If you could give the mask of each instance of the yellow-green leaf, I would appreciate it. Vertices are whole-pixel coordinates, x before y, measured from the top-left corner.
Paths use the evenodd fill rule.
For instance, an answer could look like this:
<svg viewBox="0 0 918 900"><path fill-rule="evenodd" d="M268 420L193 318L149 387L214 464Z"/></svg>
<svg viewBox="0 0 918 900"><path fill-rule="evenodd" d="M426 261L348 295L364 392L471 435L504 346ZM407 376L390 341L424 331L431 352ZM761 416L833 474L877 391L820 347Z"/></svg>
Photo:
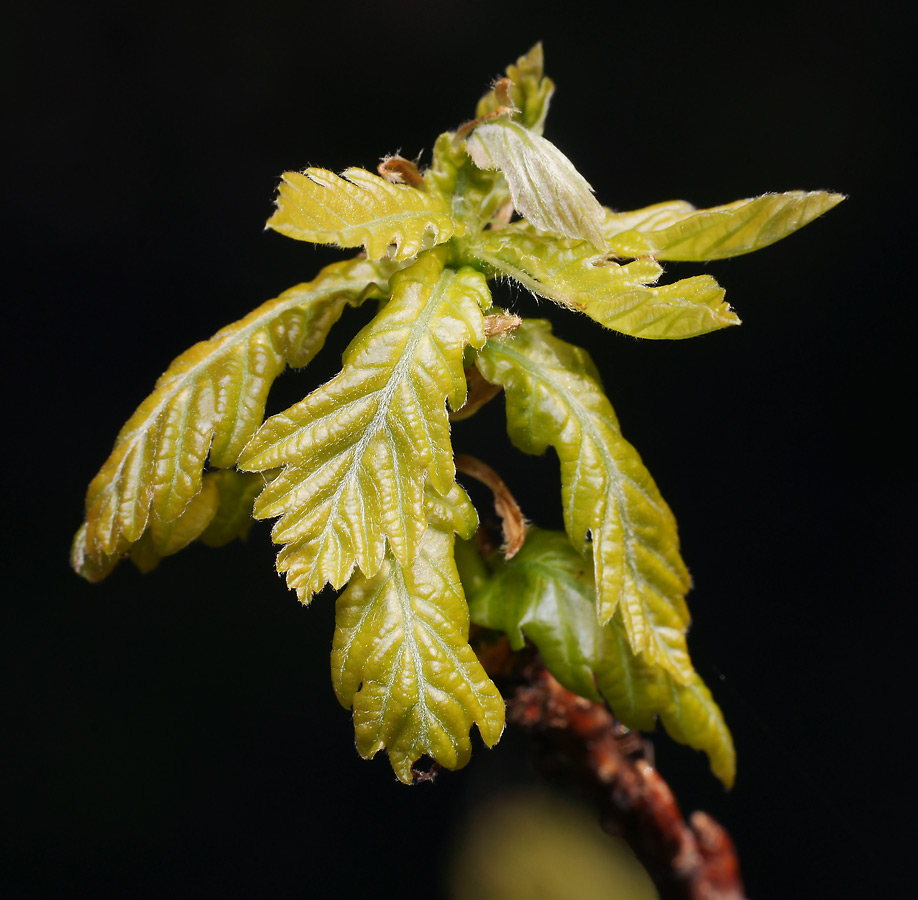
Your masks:
<svg viewBox="0 0 918 900"><path fill-rule="evenodd" d="M392 277L392 298L347 348L341 373L298 404L266 421L240 458L239 467L251 471L286 467L259 497L255 509L257 518L282 517L272 531L275 542L287 544L278 556L278 570L287 572L288 584L304 603L327 583L341 588L357 565L366 577L372 577L383 562L387 543L402 567L410 566L426 527L422 493L427 480L439 493L449 493L455 476L446 403L453 409L461 407L467 394L462 355L467 344L480 348L485 339L482 311L491 304L485 278L472 268L444 269L446 252L438 248L421 255L415 263Z"/></svg>
<svg viewBox="0 0 918 900"><path fill-rule="evenodd" d="M551 79L544 76L544 57L541 43L537 43L523 56L507 67L506 73L509 84L507 98L518 112L512 116L525 127L537 134L542 133L551 97L554 92L554 84ZM499 96L497 90L491 90L482 97L476 109L476 118L484 118L494 114L501 107L503 98Z"/></svg>
<svg viewBox="0 0 918 900"><path fill-rule="evenodd" d="M212 477L204 475L201 490L196 494L177 518L167 521L160 520L155 514L151 516L144 534L131 548L131 557L142 571L151 571L161 558L175 554L199 537L211 523L219 506L220 500L219 482Z"/></svg>
<svg viewBox="0 0 918 900"><path fill-rule="evenodd" d="M222 546L236 538L245 538L251 528L254 500L266 483L266 474L250 474L224 469L204 474L201 488L177 518L164 522L152 512L140 538L128 547L128 556L141 571L146 573L155 569L163 558L175 554L197 539L211 548ZM85 551L85 523L76 536L72 551L72 566L89 581L96 582L105 577L119 560L121 554L87 556Z"/></svg>
<svg viewBox="0 0 918 900"><path fill-rule="evenodd" d="M603 227L603 232L607 240L619 234L633 229L640 231L652 231L665 228L672 224L682 220L696 211L695 207L686 201L677 200L661 202L638 210L616 212L604 207L605 216Z"/></svg>
<svg viewBox="0 0 918 900"><path fill-rule="evenodd" d="M537 230L591 242L598 250L603 248L602 224L606 213L593 195L591 186L562 152L545 138L507 118L499 118L477 126L467 143L467 151L479 169L500 169L508 183L515 209Z"/></svg>
<svg viewBox="0 0 918 900"><path fill-rule="evenodd" d="M739 319L724 299L724 291L710 275L694 276L668 285L651 286L662 274L662 267L651 258L642 258L623 266L598 255L590 243L537 234L531 228L512 226L501 230L483 232L466 251L502 274L513 278L535 293L585 314L606 327L632 336L655 339L675 339L688 338L739 323Z"/></svg>
<svg viewBox="0 0 918 900"><path fill-rule="evenodd" d="M267 223L268 227L294 239L351 248L364 246L369 259L381 259L387 256L396 260L405 260L464 231L464 224L455 221L442 197L405 184L395 184L363 169L349 167L340 177L325 169L309 168L302 173L284 172L277 199L277 210Z"/></svg>
<svg viewBox="0 0 918 900"><path fill-rule="evenodd" d="M469 729L476 724L487 747L499 740L504 724L504 702L468 643L468 610L453 557L453 535L457 517L465 523L461 533L469 537L477 519L463 490L454 484L444 502L451 510L430 510L431 522L410 565L404 565L388 554L376 573L368 578L356 573L338 600L332 654L332 675L336 695L344 707L353 709L358 753L368 759L384 748L400 781L412 782L412 765L424 755L450 770L465 766L471 752Z"/></svg>
<svg viewBox="0 0 918 900"><path fill-rule="evenodd" d="M525 637L532 641L548 669L567 689L592 700L604 699L621 722L631 728L652 731L657 715L673 739L708 753L713 771L729 788L735 777L735 753L731 737L720 711L700 677L691 669L687 684L675 679L667 669L648 663L644 657L632 653L621 617L616 613L606 625L600 625L595 614L596 591L590 561L577 552L563 533L545 531L530 525L522 550L509 561L497 555L488 562L497 569L491 578L483 578L477 569L472 578L466 579L466 566L460 567L469 600L470 616L476 624L506 632L514 649L521 649ZM463 559L470 548L465 545Z"/></svg>
<svg viewBox="0 0 918 900"><path fill-rule="evenodd" d="M505 178L499 171L484 171L474 165L465 150L465 143L453 131L440 134L434 146L432 164L424 173L424 179L428 189L449 204L453 218L464 223L466 234L475 234L488 225L511 198Z"/></svg>
<svg viewBox="0 0 918 900"><path fill-rule="evenodd" d="M670 701L660 710L660 717L666 730L675 740L708 753L713 773L728 787L732 787L735 778L736 760L732 738L723 717L708 688L697 673L688 684L681 684L668 677L663 678L663 688Z"/></svg>
<svg viewBox="0 0 918 900"><path fill-rule="evenodd" d="M574 546L583 552L591 538L600 622L606 623L618 610L634 652L644 654L648 662L662 665L680 680L689 681L691 674L684 633L690 620L684 598L691 580L680 554L676 520L634 448L622 437L614 412L595 375L595 368L586 352L553 336L546 320L529 320L512 334L489 340L476 362L485 379L505 388L509 437L525 452L541 453L551 444L560 458L565 528Z"/></svg>
<svg viewBox="0 0 918 900"><path fill-rule="evenodd" d="M351 260L326 267L314 281L293 288L178 356L157 382L154 392L145 400L121 430L111 455L89 487L86 500L86 521L77 536L72 557L76 570L93 579L111 567L104 559L116 559L141 537L151 514L162 524L176 520L200 491L205 460L215 467L231 468L245 444L261 423L268 389L285 365L304 366L315 356L346 303L357 303L366 295L386 286L393 264Z"/></svg>
<svg viewBox="0 0 918 900"><path fill-rule="evenodd" d="M510 200L510 192L504 176L497 170L485 171L474 165L466 151L465 131L441 133L435 144L431 166L424 173L425 185L431 193L440 196L448 204L452 217L466 226L465 235L472 235L489 224ZM537 134L541 133L554 85L543 73L542 45L538 44L506 70L509 81L506 95L498 96L498 90L489 91L478 103L476 118L489 117L509 100L516 110L510 117Z"/></svg>
<svg viewBox="0 0 918 900"><path fill-rule="evenodd" d="M79 574L89 582L96 583L101 581L108 576L117 564L122 555L121 551L109 553L97 551L90 552L87 544L88 525L85 521L78 530L71 545L70 558L71 567Z"/></svg>
<svg viewBox="0 0 918 900"><path fill-rule="evenodd" d="M674 201L627 213L607 213L602 231L610 250L624 257L648 256L666 260L700 261L726 258L758 250L787 236L840 203L845 196L824 192L792 191L778 194L768 194L698 211L685 201Z"/></svg>
<svg viewBox="0 0 918 900"><path fill-rule="evenodd" d="M220 470L205 475L205 482L212 479L217 485L219 501L213 517L207 527L200 535L200 540L209 547L220 547L238 538L246 539L253 523L253 512L255 499L270 479L276 473L243 473L232 470Z"/></svg>

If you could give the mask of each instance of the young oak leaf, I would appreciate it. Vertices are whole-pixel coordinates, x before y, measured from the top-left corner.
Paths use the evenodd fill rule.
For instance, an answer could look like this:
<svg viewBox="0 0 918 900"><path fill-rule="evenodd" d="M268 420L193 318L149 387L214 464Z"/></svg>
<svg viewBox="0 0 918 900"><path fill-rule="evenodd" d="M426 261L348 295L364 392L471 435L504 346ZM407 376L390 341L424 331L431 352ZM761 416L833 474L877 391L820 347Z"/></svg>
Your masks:
<svg viewBox="0 0 918 900"><path fill-rule="evenodd" d="M693 670L688 684L676 680L665 668L648 664L642 657L633 654L618 614L601 626L595 615L595 586L589 561L578 553L564 534L530 527L523 548L513 559L501 564L491 579L473 578L465 582L465 570L460 567L468 595L471 619L477 624L507 633L513 650L522 649L526 637L533 642L549 671L569 690L593 700L605 700L623 725L646 731L653 730L657 715L673 739L707 753L714 774L730 787L735 777L735 750L723 716L700 677Z"/></svg>
<svg viewBox="0 0 918 900"><path fill-rule="evenodd" d="M696 207L686 201L675 200L662 202L636 210L616 212L604 206L605 217L603 225L603 232L607 241L613 236L634 229L641 231L651 231L665 228L685 218L696 211Z"/></svg>
<svg viewBox="0 0 918 900"><path fill-rule="evenodd" d="M220 481L212 477L213 473L207 473L203 478L201 489L191 500L179 516L171 521L161 521L155 514L151 515L146 528L140 539L130 546L130 556L135 565L143 572L150 572L157 566L162 558L173 555L201 536L213 520L220 505Z"/></svg>
<svg viewBox="0 0 918 900"><path fill-rule="evenodd" d="M424 173L424 179L429 191L448 203L454 220L464 223L466 235L477 233L491 222L510 200L510 193L506 181L500 172L482 170L475 166L465 151L464 143L455 132L444 132L438 136L434 146L431 166Z"/></svg>
<svg viewBox="0 0 918 900"><path fill-rule="evenodd" d="M91 581L104 577L123 553L141 537L152 514L161 524L175 521L201 489L205 460L219 468L231 468L246 443L261 423L267 394L274 380L287 364L297 368L306 365L319 350L346 304L358 304L366 296L386 290L394 264L352 260L327 266L314 281L294 287L175 358L154 389L120 431L112 454L89 486L86 499L86 519L75 539L72 554L74 568Z"/></svg>
<svg viewBox="0 0 918 900"><path fill-rule="evenodd" d="M544 57L541 43L537 43L514 64L509 65L506 70L508 85L506 98L500 96L498 89L492 89L481 98L476 109L476 119L482 119L491 116L496 112L509 100L516 111L511 117L536 134L542 135L550 101L555 87L552 80L544 76Z"/></svg>
<svg viewBox="0 0 918 900"><path fill-rule="evenodd" d="M410 565L404 565L390 554L371 578L356 573L338 599L331 661L334 690L343 707L353 710L358 753L368 759L384 748L400 781L412 783L412 765L425 754L449 770L465 766L471 753L469 731L476 723L487 747L497 742L504 726L504 702L468 643L468 610L453 557L454 530L469 538L478 524L474 509L463 490L455 483L444 498L428 488L427 514L431 522Z"/></svg>
<svg viewBox="0 0 918 900"><path fill-rule="evenodd" d="M276 473L272 472L260 473L244 473L233 470L219 470L205 475L205 482L212 479L217 483L219 500L213 518L200 536L201 542L210 547L220 547L236 539L246 539L253 523L253 512L255 500L266 484Z"/></svg>
<svg viewBox="0 0 918 900"><path fill-rule="evenodd" d="M540 454L551 444L560 458L565 528L574 547L584 551L591 536L597 595L597 615L603 624L617 612L624 623L633 652L643 654L649 663L661 665L684 683L693 677L684 634L690 620L684 598L691 581L681 556L675 518L634 448L623 438L611 406L595 374L595 368L586 352L553 336L546 320L529 320L507 337L489 340L476 362L485 379L505 388L508 429L511 440L525 452Z"/></svg>
<svg viewBox="0 0 918 900"><path fill-rule="evenodd" d="M696 276L663 286L651 286L662 274L662 267L653 259L643 258L624 265L598 257L592 244L537 233L531 228L514 225L500 230L483 232L466 251L499 272L518 281L531 291L567 307L581 311L605 327L633 336L654 339L679 339L692 337L739 323L739 319L724 299L724 291L710 275Z"/></svg>
<svg viewBox="0 0 918 900"><path fill-rule="evenodd" d="M257 518L281 516L272 533L274 542L286 544L276 564L303 603L327 583L341 588L357 565L366 577L372 577L383 562L387 542L401 566L410 566L426 528L423 498L425 480L441 493L448 493L455 477L446 404L457 410L464 403L466 387L462 355L467 344L478 348L486 341L482 311L491 304L485 277L471 268L445 269L446 251L437 247L421 255L414 264L391 277L392 298L346 349L342 372L298 404L266 421L242 454L238 467L250 471L286 467L259 497L254 511Z"/></svg>
<svg viewBox="0 0 918 900"><path fill-rule="evenodd" d="M246 474L227 469L221 469L204 474L201 488L177 518L166 522L151 513L141 538L129 546L129 557L144 574L157 567L162 558L175 554L197 539L209 547L220 547L237 538L245 539L253 524L252 515L255 499L273 473ZM92 558L85 556L85 524L74 541L72 565L90 581L99 581L110 573L119 560L119 554Z"/></svg>
<svg viewBox="0 0 918 900"><path fill-rule="evenodd" d="M789 235L829 210L845 199L844 195L824 192L792 191L778 194L768 194L698 211L685 201L673 201L626 213L613 213L607 209L602 231L610 251L625 257L651 256L658 259L680 261L701 261L728 258L761 249Z"/></svg>
<svg viewBox="0 0 918 900"><path fill-rule="evenodd" d="M600 252L604 246L602 226L606 212L593 195L591 187L566 156L547 139L507 118L499 118L478 125L467 142L467 151L479 169L500 169L508 183L514 206L521 215L538 230L590 242Z"/></svg>
<svg viewBox="0 0 918 900"><path fill-rule="evenodd" d="M439 136L434 147L432 164L423 175L428 189L449 203L453 218L468 225L467 233L475 233L490 223L501 209L506 209L511 194L501 171L481 169L472 163L459 132L447 131ZM552 81L544 76L542 46L537 44L515 64L507 67L506 96L500 96L496 88L484 95L479 102L475 119L490 117L509 101L515 109L510 117L537 134L541 134L554 86Z"/></svg>
<svg viewBox="0 0 918 900"><path fill-rule="evenodd" d="M658 716L668 734L676 741L706 753L713 773L729 788L733 786L736 770L736 754L731 734L720 709L702 678L693 669L688 682L675 678L670 671L662 667L648 664L642 656L633 654L623 622L616 615L606 626L602 636L601 665L597 670L597 685L605 700L626 726L643 730L650 730L643 722L649 710Z"/></svg>
<svg viewBox="0 0 918 900"><path fill-rule="evenodd" d="M387 256L395 260L408 260L423 250L448 240L455 234L464 234L465 224L454 219L442 197L405 184L395 184L363 169L349 167L340 177L325 169L308 168L301 173L289 172L283 174L277 200L277 210L267 223L267 227L294 239L351 248L363 246L369 259L380 259Z"/></svg>

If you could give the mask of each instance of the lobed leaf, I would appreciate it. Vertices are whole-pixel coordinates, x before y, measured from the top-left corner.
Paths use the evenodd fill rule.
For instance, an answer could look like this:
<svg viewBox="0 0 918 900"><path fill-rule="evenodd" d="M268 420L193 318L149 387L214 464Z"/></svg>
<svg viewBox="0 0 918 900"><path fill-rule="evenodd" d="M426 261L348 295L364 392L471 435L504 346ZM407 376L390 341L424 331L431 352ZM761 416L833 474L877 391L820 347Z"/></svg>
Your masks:
<svg viewBox="0 0 918 900"><path fill-rule="evenodd" d="M660 718L667 732L677 741L705 751L709 757L712 771L728 788L732 787L735 779L736 758L732 738L721 711L701 677L696 674L689 684L680 684L667 676L663 681L663 689L669 700L660 711Z"/></svg>
<svg viewBox="0 0 918 900"><path fill-rule="evenodd" d="M477 126L467 143L467 151L476 165L482 169L499 169L506 178L515 209L539 230L589 242L599 249L604 247L602 228L605 212L593 195L591 187L566 156L547 139L507 118L499 118Z"/></svg>
<svg viewBox="0 0 918 900"><path fill-rule="evenodd" d="M589 561L578 553L563 534L530 527L522 550L511 561L491 560L500 567L490 579L475 577L465 582L471 618L478 625L506 632L514 649L522 649L526 637L533 642L549 671L569 690L593 700L605 699L619 720L628 727L652 731L657 715L673 739L708 753L714 773L729 787L735 776L735 749L721 712L700 677L692 670L689 683L680 683L664 668L652 665L632 653L621 619L617 614L604 626L595 617L595 586Z"/></svg>
<svg viewBox="0 0 918 900"><path fill-rule="evenodd" d="M392 298L346 349L342 372L298 404L266 421L243 452L238 467L251 471L285 467L259 497L255 511L256 518L281 516L272 533L275 542L285 544L277 564L304 603L327 583L341 588L357 565L366 577L372 577L384 561L386 543L402 567L408 567L416 554L426 526L422 491L427 480L439 493L449 493L455 475L446 406L461 408L467 392L462 357L466 345L480 347L485 340L482 310L491 304L485 278L472 268L445 269L446 251L439 248L423 253L414 264L391 277Z"/></svg>
<svg viewBox="0 0 918 900"><path fill-rule="evenodd" d="M237 538L244 539L251 529L254 500L266 482L264 475L251 475L229 470L218 470L204 474L201 488L176 519L164 522L151 513L142 536L129 547L129 557L141 571L146 573L155 569L163 558L175 554L197 539L211 547L222 546ZM109 573L120 558L116 555L96 560L103 566L100 573L93 569L81 572L89 581L97 581ZM74 546L74 553L84 553L80 531Z"/></svg>
<svg viewBox="0 0 918 900"><path fill-rule="evenodd" d="M469 614L453 557L454 530L469 538L478 522L474 510L462 489L454 484L445 498L434 496L427 509L432 521L420 543L419 553L408 566L389 554L371 578L356 573L338 600L332 652L332 675L336 695L344 707L353 709L358 753L368 759L384 748L400 781L412 782L412 765L425 754L449 770L465 766L471 753L469 731L476 723L486 745L491 746L500 738L504 724L504 702L468 643Z"/></svg>
<svg viewBox="0 0 918 900"><path fill-rule="evenodd" d="M646 258L622 265L598 256L590 243L541 235L526 227L511 226L500 231L485 231L469 246L467 253L522 284L534 293L581 312L608 328L636 337L655 339L679 339L692 337L739 323L739 319L724 299L724 291L711 276L696 276L663 286L651 286L664 271L654 259Z"/></svg>
<svg viewBox="0 0 918 900"><path fill-rule="evenodd" d="M675 519L634 448L622 437L615 415L586 352L553 336L546 320L529 320L511 335L488 341L476 363L486 379L505 388L508 428L512 441L525 452L540 454L551 444L560 458L565 529L576 549L584 551L589 537L592 541L599 621L606 623L618 611L634 653L643 653L649 663L660 664L685 683L693 676L683 635L690 621L684 597L690 586L689 574L681 557Z"/></svg>
<svg viewBox="0 0 918 900"><path fill-rule="evenodd" d="M76 536L72 556L75 569L92 581L105 576L115 561L142 535L151 516L164 525L175 521L201 489L205 460L220 468L233 467L241 450L261 423L269 386L286 365L304 367L320 349L328 333L347 303L359 303L365 295L386 286L393 265L354 260L327 266L314 281L290 289L176 358L157 382L154 392L143 402L119 433L113 452L87 490L85 523Z"/></svg>
<svg viewBox="0 0 918 900"><path fill-rule="evenodd" d="M845 196L819 191L814 192L793 191L777 194L768 194L698 211L685 201L672 201L629 213L607 213L602 231L609 249L624 257L650 256L658 259L684 261L700 261L727 258L761 249L789 235L840 203Z"/></svg>
<svg viewBox="0 0 918 900"><path fill-rule="evenodd" d="M130 548L130 558L142 572L152 571L163 558L177 553L199 537L210 525L220 504L219 485L214 478L204 475L201 488L177 518L165 522L152 515L142 536Z"/></svg>
<svg viewBox="0 0 918 900"><path fill-rule="evenodd" d="M464 232L464 225L454 219L442 197L405 184L395 184L363 169L349 167L340 177L325 169L308 168L301 173L291 172L284 173L277 200L277 209L266 226L293 239L351 248L363 246L369 259L408 260L424 250Z"/></svg>

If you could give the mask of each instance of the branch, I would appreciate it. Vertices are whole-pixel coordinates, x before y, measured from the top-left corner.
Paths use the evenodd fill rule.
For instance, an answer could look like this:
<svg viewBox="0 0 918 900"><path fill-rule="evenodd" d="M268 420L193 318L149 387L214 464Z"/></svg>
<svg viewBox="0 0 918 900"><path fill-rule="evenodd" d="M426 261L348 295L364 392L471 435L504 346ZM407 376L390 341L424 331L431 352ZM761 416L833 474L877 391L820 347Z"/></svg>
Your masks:
<svg viewBox="0 0 918 900"><path fill-rule="evenodd" d="M516 689L508 704L509 720L533 733L544 773L578 783L588 794L599 801L604 829L626 839L653 879L663 900L741 900L745 897L735 847L725 829L704 812L694 812L687 825L668 786L648 759L651 745L637 734L620 725L605 705L579 697L561 686L539 662L532 662L524 673L525 683ZM489 668L496 660L488 659L482 661Z"/></svg>

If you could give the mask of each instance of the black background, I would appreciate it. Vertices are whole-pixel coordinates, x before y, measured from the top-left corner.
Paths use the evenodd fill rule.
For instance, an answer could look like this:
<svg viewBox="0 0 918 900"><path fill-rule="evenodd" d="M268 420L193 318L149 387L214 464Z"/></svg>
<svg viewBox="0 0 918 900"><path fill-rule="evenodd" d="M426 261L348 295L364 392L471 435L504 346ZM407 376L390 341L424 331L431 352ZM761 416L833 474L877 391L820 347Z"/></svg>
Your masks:
<svg viewBox="0 0 918 900"><path fill-rule="evenodd" d="M905 136L914 111L904 25L884 4L622 6L561 4L537 14L520 5L268 3L103 6L37 3L7 17L3 36L6 174L4 380L10 428L3 445L7 489L3 658L6 720L3 894L12 897L103 896L441 896L443 861L468 812L507 787L530 782L525 742L509 731L494 752L478 747L467 770L409 790L395 781L384 757L362 763L327 676L334 602L325 594L304 610L275 576L266 526L230 549L190 548L145 578L125 564L103 585L86 585L67 569L67 552L86 488L121 425L174 355L337 257L262 230L280 172L309 165L371 167L386 152L414 155L466 118L491 78L540 38L557 88L546 132L591 181L601 201L621 210L679 197L704 207L768 191L802 188L844 191L851 199L792 238L758 254L706 266L670 266L673 276L708 270L721 281L745 325L696 340L672 343L629 340L514 292L502 301L523 314L550 314L560 335L591 350L621 421L679 518L684 552L693 576L691 652L733 727L739 758L737 787L725 794L697 754L658 737L657 760L687 810L703 807L727 824L738 843L750 898L880 897L905 886L914 827L903 809L911 788L915 483L912 456L914 291L906 280L913 250L915 144ZM493 461L539 524L560 526L556 458L525 459L507 450L500 402L474 422L454 427L455 445ZM279 380L273 410L333 373L359 312L342 324L313 368Z"/></svg>

